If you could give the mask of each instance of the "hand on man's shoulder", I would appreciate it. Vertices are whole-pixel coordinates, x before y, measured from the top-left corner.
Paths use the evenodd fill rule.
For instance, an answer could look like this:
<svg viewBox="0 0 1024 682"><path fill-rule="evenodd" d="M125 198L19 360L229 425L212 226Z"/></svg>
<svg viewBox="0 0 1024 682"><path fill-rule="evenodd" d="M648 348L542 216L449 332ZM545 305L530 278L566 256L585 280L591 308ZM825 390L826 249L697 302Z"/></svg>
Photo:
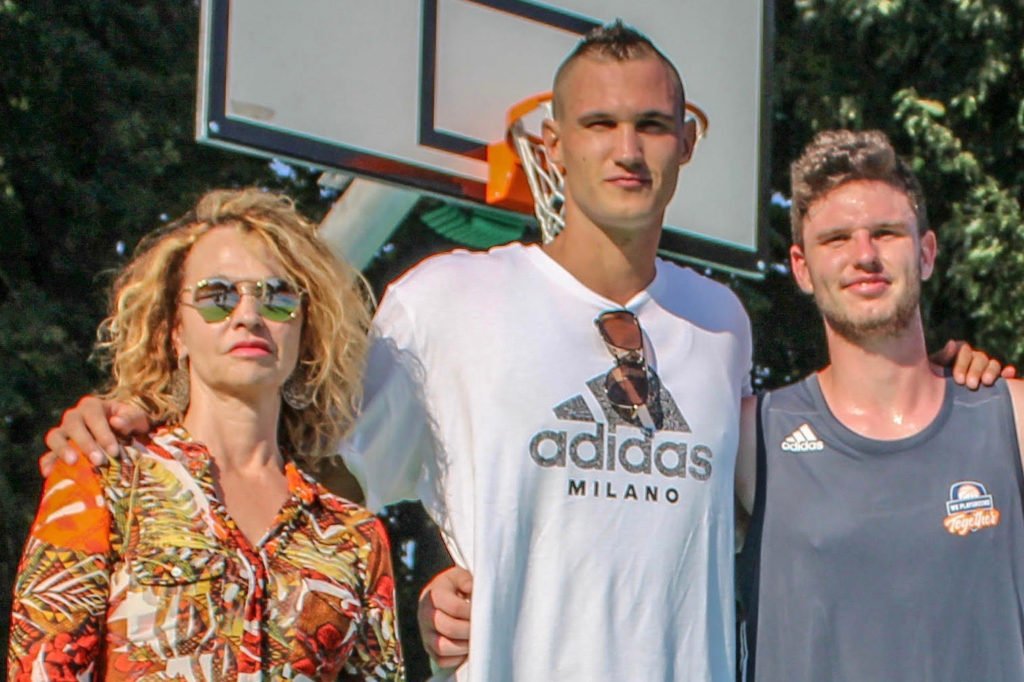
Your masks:
<svg viewBox="0 0 1024 682"><path fill-rule="evenodd" d="M75 462L80 455L86 455L93 465L102 466L109 457L116 456L120 449L119 439L147 433L151 425L148 415L138 406L129 403L103 399L89 395L83 397L75 406L64 412L61 423L46 434L45 442L49 451L40 458L39 466L43 477L49 476L58 458L70 463Z"/></svg>

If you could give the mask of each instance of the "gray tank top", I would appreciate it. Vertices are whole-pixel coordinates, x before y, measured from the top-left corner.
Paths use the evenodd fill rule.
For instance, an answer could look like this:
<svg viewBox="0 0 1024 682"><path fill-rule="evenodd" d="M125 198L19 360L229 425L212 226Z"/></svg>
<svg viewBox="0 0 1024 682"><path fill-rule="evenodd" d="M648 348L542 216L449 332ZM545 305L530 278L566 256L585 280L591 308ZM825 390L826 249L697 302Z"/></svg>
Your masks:
<svg viewBox="0 0 1024 682"><path fill-rule="evenodd" d="M1010 399L1005 383L973 393L947 379L944 403L935 421L913 437L894 441L876 441L859 436L839 423L828 409L815 376L763 397L759 417L758 481L753 522L739 563L746 618L747 679L759 682L1020 682L1024 681L1024 510L1021 491L1024 484Z"/></svg>

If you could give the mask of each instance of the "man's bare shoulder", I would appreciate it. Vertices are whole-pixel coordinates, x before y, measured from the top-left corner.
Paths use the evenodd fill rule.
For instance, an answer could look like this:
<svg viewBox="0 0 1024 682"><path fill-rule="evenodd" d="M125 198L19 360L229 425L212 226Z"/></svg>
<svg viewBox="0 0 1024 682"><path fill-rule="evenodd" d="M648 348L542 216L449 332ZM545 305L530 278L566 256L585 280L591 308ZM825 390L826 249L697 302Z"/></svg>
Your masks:
<svg viewBox="0 0 1024 682"><path fill-rule="evenodd" d="M1014 412L1019 422L1024 413L1024 380L1015 378L1011 379L1002 379L1005 383L1013 404Z"/></svg>
<svg viewBox="0 0 1024 682"><path fill-rule="evenodd" d="M1005 381L1011 400L1016 428L1018 448L1023 468L1024 466L1024 382L1020 379L1002 379Z"/></svg>

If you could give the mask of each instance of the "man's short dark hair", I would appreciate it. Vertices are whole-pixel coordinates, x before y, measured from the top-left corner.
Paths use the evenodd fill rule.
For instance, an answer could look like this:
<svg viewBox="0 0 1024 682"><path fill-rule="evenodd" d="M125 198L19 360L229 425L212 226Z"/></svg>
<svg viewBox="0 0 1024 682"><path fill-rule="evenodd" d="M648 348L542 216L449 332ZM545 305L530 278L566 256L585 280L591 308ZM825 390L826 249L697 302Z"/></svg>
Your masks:
<svg viewBox="0 0 1024 682"><path fill-rule="evenodd" d="M792 236L794 244L803 246L803 222L809 208L814 202L835 188L853 180L875 180L884 182L905 193L915 214L920 234L924 234L928 229L924 195L919 182L907 163L897 155L888 137L881 131L854 131L839 129L819 132L791 167L791 188L792 192L791 215Z"/></svg>
<svg viewBox="0 0 1024 682"><path fill-rule="evenodd" d="M583 57L595 57L620 62L654 56L666 65L677 88L679 98L680 113L684 112L685 98L684 85L677 69L672 63L653 43L648 37L618 19L612 23L594 28L583 38L561 64L556 72L553 85L554 98L553 105L556 118L559 110L558 95L562 81L571 64Z"/></svg>

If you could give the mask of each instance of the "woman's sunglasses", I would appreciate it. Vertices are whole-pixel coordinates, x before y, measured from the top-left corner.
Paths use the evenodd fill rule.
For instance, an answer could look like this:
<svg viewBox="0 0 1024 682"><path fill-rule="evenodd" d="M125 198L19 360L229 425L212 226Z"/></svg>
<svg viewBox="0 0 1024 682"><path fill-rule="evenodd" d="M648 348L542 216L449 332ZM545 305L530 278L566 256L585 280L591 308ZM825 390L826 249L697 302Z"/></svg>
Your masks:
<svg viewBox="0 0 1024 682"><path fill-rule="evenodd" d="M247 280L231 281L225 278L216 278L202 279L192 286L184 287L182 291L190 291L192 295L192 302L181 301L181 303L196 310L206 323L216 323L227 319L240 304L243 295L251 295L259 301L258 313L266 320L277 322L284 322L295 318L302 303L302 292L284 278L274 277L257 280Z"/></svg>

